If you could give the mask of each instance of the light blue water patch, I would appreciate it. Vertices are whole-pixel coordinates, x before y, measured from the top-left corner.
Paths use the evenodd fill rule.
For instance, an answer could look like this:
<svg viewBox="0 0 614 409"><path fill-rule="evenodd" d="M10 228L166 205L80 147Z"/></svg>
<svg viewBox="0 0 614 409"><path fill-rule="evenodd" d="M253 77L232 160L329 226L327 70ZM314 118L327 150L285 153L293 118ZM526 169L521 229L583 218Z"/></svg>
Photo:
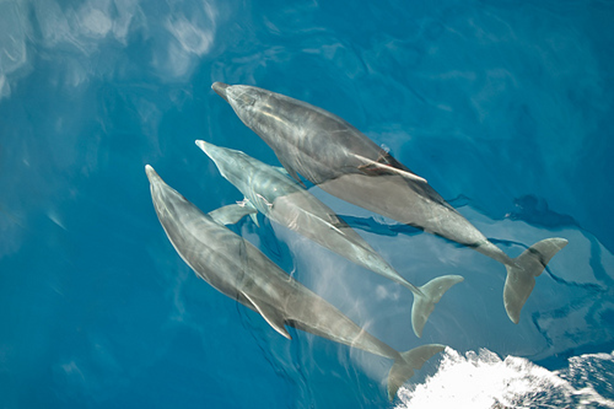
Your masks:
<svg viewBox="0 0 614 409"><path fill-rule="evenodd" d="M614 5L607 1L474 1L402 2L280 1L0 0L0 406L7 408L38 407L245 407L340 408L420 407L425 402L486 407L612 407L611 353L614 348L614 220L611 216L613 135ZM230 228L252 242L283 269L383 341L402 351L434 341L450 347L415 374L394 403L387 402L385 381L392 362L291 328L292 342L278 335L261 316L219 293L194 275L169 243L154 213L143 165L150 163L170 184L205 212L243 199L193 143L198 139L239 150L274 166L280 165L273 151L239 120L228 104L209 88L214 81L255 85L305 101L340 115L428 182L502 250L514 257L541 238L564 237L570 241L538 279L517 326L508 320L502 301L505 268L476 252L359 209L310 186L310 191L340 215L404 277L419 285L441 274L460 274L466 278L441 299L418 340L410 328L411 292L261 217L258 228L249 218ZM459 390L469 376L482 381Z"/></svg>

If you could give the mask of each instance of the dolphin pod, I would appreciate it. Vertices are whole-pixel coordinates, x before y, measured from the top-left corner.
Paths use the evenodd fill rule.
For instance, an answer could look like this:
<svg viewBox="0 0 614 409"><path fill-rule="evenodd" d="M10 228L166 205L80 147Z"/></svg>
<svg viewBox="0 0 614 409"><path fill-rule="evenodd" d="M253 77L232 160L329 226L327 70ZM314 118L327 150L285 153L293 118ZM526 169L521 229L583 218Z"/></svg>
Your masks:
<svg viewBox="0 0 614 409"><path fill-rule="evenodd" d="M239 151L221 147L200 140L195 143L213 160L221 174L225 178L241 191L246 198L240 203L242 207L256 210L275 222L304 236L359 265L375 272L408 288L414 295L412 310L412 327L416 336L421 337L424 326L435 305L449 288L463 280L462 276L448 275L435 278L421 287L417 287L402 277L359 235L327 206L289 177L285 170L268 165ZM250 213L257 225L256 213Z"/></svg>
<svg viewBox="0 0 614 409"><path fill-rule="evenodd" d="M431 357L444 349L444 345L434 344L423 345L405 352L399 352L370 334L347 317L335 307L292 278L250 243L224 226L225 222L231 222L251 211L231 205L206 214L164 182L151 166L146 165L146 173L149 180L152 199L158 218L166 234L176 251L198 276L222 293L260 314L272 328L285 337L292 339L285 326L290 326L324 338L394 360L388 376L388 398L392 400L400 386L406 381Z"/></svg>
<svg viewBox="0 0 614 409"><path fill-rule="evenodd" d="M471 248L503 264L507 272L503 293L504 305L508 316L512 322L519 323L521 309L535 286L535 278L540 275L551 258L568 243L564 238L549 238L534 244L516 258L511 258L487 239L483 234L441 197L427 182L424 178L414 173L350 124L336 115L302 101L256 87L243 85L230 85L217 82L212 85L213 90L229 103L241 121L258 135L272 148L281 164L293 178L300 182L299 174L325 191L346 201L405 224L410 225Z"/></svg>

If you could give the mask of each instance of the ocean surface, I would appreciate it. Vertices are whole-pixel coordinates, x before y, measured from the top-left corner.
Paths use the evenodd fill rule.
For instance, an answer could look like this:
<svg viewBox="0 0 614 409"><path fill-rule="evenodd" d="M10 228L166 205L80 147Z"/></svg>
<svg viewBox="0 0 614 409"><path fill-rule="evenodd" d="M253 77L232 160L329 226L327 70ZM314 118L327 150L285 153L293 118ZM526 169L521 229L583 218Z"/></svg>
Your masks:
<svg viewBox="0 0 614 409"><path fill-rule="evenodd" d="M0 408L437 408L614 408L614 219L612 215L614 160L614 2L605 0L461 1L69 0L0 0ZM500 264L468 248L410 228L341 201L312 186L310 191L332 208L405 277L420 285L441 274L461 274L466 280L452 288L437 305L419 340L410 329L411 292L260 216L260 228L247 217L229 228L253 243L283 269L380 339L401 352L428 343L446 344L446 350L427 362L389 403L385 384L391 361L290 328L291 341L280 336L261 316L219 293L195 275L174 250L155 215L143 166L150 163L168 183L205 212L242 200L240 192L222 177L212 161L193 144L197 138L242 151L271 165L280 166L272 150L239 120L228 104L210 89L213 81L254 85L303 100L343 117L423 178L500 248L513 257L542 238L563 237L570 241L541 274L516 326L507 318L501 298L506 271Z"/></svg>

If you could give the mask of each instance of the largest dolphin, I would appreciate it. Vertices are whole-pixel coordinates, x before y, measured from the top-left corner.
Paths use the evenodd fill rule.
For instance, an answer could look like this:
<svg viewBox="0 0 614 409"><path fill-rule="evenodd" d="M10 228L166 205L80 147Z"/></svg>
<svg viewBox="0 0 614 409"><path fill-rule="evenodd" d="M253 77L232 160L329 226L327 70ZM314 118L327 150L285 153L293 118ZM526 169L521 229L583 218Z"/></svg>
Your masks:
<svg viewBox="0 0 614 409"><path fill-rule="evenodd" d="M150 165L146 165L146 173L149 180L152 199L159 221L176 251L198 276L222 293L259 313L271 327L286 338L291 339L285 325L309 332L324 338L394 360L388 379L388 396L391 401L400 386L412 376L431 357L446 347L438 344L427 344L405 352L399 352L368 333L329 303L289 276L254 246L227 228L222 224L237 217L237 208L233 205L205 214L175 190L166 184Z"/></svg>
<svg viewBox="0 0 614 409"><path fill-rule="evenodd" d="M412 310L412 327L416 336L421 337L424 326L435 305L449 288L464 280L460 275L449 275L438 277L418 288L405 279L389 264L359 235L331 209L302 187L286 173L284 169L270 166L240 151L217 146L199 139L196 144L213 160L222 175L242 192L245 198L240 206L255 209L273 221L302 235L357 264L373 271L408 288L414 295ZM253 212L252 217L257 221Z"/></svg>
<svg viewBox="0 0 614 409"><path fill-rule="evenodd" d="M516 258L511 258L487 239L484 235L440 196L422 177L415 174L345 120L316 106L289 97L256 87L243 85L229 85L217 82L211 87L229 103L239 118L271 147L286 170L299 181L299 174L329 193L347 201L395 220L443 237L469 247L503 264L507 271L503 295L505 308L510 319L515 323L519 322L521 309L535 286L535 277L539 276L551 258L568 243L564 238L552 238L540 241L529 248Z"/></svg>

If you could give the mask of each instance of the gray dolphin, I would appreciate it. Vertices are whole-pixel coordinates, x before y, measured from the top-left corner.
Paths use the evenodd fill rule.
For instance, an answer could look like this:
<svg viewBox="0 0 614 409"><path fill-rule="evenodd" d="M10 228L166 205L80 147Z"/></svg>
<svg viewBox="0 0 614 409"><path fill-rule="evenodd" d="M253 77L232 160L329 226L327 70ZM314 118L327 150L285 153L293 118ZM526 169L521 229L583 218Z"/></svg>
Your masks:
<svg viewBox="0 0 614 409"><path fill-rule="evenodd" d="M195 143L214 161L221 174L225 178L242 192L245 198L241 206L255 209L275 222L292 230L359 265L375 272L408 288L414 295L412 310L412 327L416 336L421 337L424 326L435 305L449 288L464 280L460 275L448 275L435 278L419 288L406 280L375 251L369 244L327 206L289 177L285 170L268 165L240 151L217 146L198 139ZM256 214L252 213L253 219L257 223Z"/></svg>
<svg viewBox="0 0 614 409"><path fill-rule="evenodd" d="M159 221L176 251L198 276L222 293L259 313L271 327L286 338L291 339L285 325L309 332L324 338L394 360L388 379L388 396L391 401L399 387L413 375L431 357L444 349L444 345L434 344L424 345L405 352L399 352L371 335L347 317L336 308L292 278L250 243L221 224L237 217L240 209L233 205L205 214L175 190L166 184L150 165L146 165L146 173L149 180L152 199Z"/></svg>
<svg viewBox="0 0 614 409"><path fill-rule="evenodd" d="M252 86L240 85L229 85L217 82L211 87L229 103L239 118L271 147L286 170L297 180L299 174L329 193L349 202L403 223L443 237L469 247L503 264L506 268L507 274L503 295L505 308L510 319L515 323L519 322L521 309L535 286L535 277L539 276L551 258L568 243L564 238L549 238L536 243L516 258L511 258L492 243L475 227L442 198L422 177L415 174L350 124L336 115L308 103Z"/></svg>

